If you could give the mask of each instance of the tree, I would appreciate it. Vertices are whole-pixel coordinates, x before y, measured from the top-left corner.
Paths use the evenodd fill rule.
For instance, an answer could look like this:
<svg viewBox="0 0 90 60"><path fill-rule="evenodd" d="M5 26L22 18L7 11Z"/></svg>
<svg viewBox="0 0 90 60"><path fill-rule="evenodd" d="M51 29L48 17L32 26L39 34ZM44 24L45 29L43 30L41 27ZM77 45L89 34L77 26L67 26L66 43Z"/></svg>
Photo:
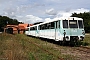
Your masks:
<svg viewBox="0 0 90 60"><path fill-rule="evenodd" d="M78 13L80 14L74 13L70 16L74 17L78 17L83 19L84 21L84 25L85 31L86 33L90 33L90 12L86 12L82 13Z"/></svg>
<svg viewBox="0 0 90 60"><path fill-rule="evenodd" d="M9 18L10 17L4 16L0 16L0 31L3 31L3 28L8 24L18 25L18 20Z"/></svg>

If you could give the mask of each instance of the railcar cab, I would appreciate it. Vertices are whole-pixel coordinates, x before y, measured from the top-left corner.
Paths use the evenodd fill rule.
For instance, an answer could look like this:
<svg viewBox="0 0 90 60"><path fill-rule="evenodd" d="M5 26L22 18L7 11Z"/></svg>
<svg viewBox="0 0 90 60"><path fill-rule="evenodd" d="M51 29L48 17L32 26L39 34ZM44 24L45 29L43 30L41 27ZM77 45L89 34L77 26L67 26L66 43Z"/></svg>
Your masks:
<svg viewBox="0 0 90 60"><path fill-rule="evenodd" d="M62 32L63 36L63 40L69 41L72 40L83 40L85 35L84 27L83 20L84 19L74 17L70 17L70 18L62 20L62 30L63 34Z"/></svg>

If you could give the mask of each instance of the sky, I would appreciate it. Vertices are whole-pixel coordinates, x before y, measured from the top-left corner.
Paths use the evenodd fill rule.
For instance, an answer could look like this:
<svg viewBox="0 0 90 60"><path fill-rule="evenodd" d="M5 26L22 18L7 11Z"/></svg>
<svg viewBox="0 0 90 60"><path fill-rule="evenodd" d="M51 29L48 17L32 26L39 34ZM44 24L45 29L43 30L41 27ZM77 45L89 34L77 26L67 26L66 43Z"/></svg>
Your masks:
<svg viewBox="0 0 90 60"><path fill-rule="evenodd" d="M11 18L16 19L20 22L29 23L27 24L32 24L38 22L42 22L50 20L57 17L67 17L71 16L71 14L75 12L77 13L90 12L90 0L0 0L0 15L5 16L7 16Z"/></svg>

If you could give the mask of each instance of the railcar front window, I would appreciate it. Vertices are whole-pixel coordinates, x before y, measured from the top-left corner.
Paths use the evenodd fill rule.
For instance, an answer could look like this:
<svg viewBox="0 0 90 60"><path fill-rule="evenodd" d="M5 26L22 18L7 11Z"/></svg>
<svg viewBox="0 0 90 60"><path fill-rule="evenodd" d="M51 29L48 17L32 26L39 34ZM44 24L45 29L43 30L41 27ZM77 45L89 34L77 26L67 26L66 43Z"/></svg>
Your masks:
<svg viewBox="0 0 90 60"><path fill-rule="evenodd" d="M79 28L83 28L83 21L79 20L78 22Z"/></svg>
<svg viewBox="0 0 90 60"><path fill-rule="evenodd" d="M68 20L63 20L63 28L68 28Z"/></svg>
<svg viewBox="0 0 90 60"><path fill-rule="evenodd" d="M78 20L69 20L69 27L72 28L78 28L77 21Z"/></svg>

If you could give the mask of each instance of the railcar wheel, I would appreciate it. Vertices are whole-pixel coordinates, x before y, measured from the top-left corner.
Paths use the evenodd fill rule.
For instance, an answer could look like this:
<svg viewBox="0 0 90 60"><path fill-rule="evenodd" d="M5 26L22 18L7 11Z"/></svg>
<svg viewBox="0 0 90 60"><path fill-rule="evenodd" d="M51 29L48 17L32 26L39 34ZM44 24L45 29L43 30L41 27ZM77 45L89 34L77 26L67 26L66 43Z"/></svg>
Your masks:
<svg viewBox="0 0 90 60"><path fill-rule="evenodd" d="M70 40L70 41L69 45L72 46L76 46L78 41L74 39Z"/></svg>

